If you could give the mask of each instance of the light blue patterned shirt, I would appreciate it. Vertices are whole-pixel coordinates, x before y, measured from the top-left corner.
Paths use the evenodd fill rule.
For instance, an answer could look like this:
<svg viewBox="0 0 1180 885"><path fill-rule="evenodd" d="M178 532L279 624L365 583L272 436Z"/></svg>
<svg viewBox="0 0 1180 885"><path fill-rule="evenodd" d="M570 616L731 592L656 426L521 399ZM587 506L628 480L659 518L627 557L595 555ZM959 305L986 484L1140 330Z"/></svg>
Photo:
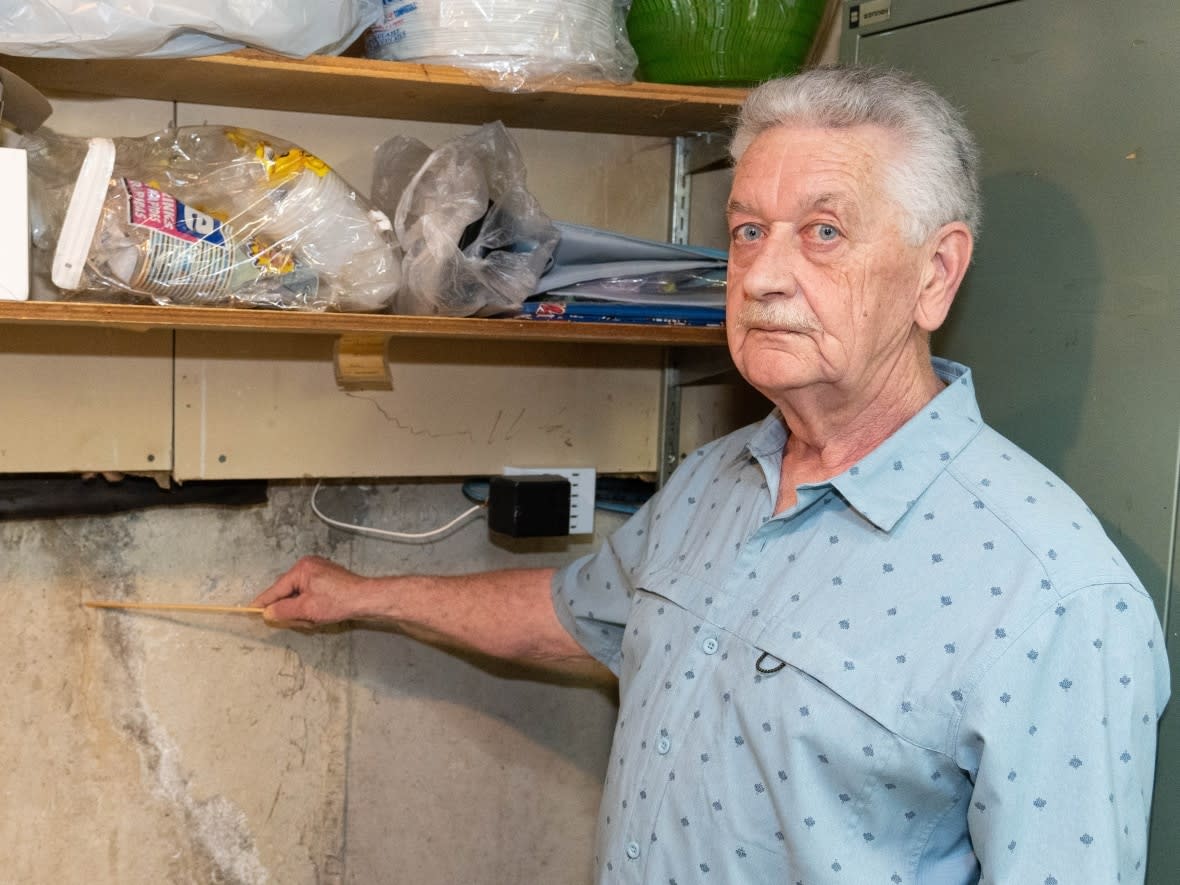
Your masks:
<svg viewBox="0 0 1180 885"><path fill-rule="evenodd" d="M667 486L597 552L557 573L554 606L570 633L620 677L621 705L600 814L596 859L600 882L687 885L694 882L896 885L903 883L1132 883L1143 879L1158 716L1170 693L1164 641L1151 599L1082 501L1057 477L981 422L968 369L936 360L947 388L872 454L832 481L801 486L793 509L773 515L786 431L778 414L702 448L677 469Z"/></svg>

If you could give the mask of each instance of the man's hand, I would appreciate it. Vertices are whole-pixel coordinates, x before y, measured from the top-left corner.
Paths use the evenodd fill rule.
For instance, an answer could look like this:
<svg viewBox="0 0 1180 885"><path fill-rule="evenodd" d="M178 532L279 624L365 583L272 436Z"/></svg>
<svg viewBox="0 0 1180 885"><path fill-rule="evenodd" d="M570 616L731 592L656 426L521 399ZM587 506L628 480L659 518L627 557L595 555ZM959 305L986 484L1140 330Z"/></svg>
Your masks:
<svg viewBox="0 0 1180 885"><path fill-rule="evenodd" d="M321 557L305 556L255 599L252 605L264 608L263 617L277 626L310 628L356 619L383 624L422 641L530 665L600 678L613 676L590 657L558 620L550 598L552 568L519 569L450 576L414 576L362 577Z"/></svg>
<svg viewBox="0 0 1180 885"><path fill-rule="evenodd" d="M365 592L369 580L327 560L313 555L302 558L250 604L265 609L263 616L266 621L294 627L307 627L325 625L365 616L367 612L365 606L368 596Z"/></svg>

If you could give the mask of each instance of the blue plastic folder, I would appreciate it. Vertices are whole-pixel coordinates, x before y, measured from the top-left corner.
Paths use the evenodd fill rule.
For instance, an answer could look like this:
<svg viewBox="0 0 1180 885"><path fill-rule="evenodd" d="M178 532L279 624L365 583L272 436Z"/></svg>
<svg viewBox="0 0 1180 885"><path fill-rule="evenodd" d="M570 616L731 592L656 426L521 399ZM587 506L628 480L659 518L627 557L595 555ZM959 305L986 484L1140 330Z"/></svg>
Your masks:
<svg viewBox="0 0 1180 885"><path fill-rule="evenodd" d="M574 224L557 222L560 238L548 268L539 280L535 293L515 316L540 320L710 326L724 325L726 252L714 249L658 242Z"/></svg>
<svg viewBox="0 0 1180 885"><path fill-rule="evenodd" d="M697 270L701 271L724 270L727 263L727 253L721 250L653 241L590 227L557 221L560 238L549 265L538 281L534 293L540 294L595 280L614 278L636 278L651 274Z"/></svg>
<svg viewBox="0 0 1180 885"><path fill-rule="evenodd" d="M663 305L590 302L529 301L524 304L518 317L539 320L585 322L605 322L694 326L724 326L725 308L689 306L669 304Z"/></svg>

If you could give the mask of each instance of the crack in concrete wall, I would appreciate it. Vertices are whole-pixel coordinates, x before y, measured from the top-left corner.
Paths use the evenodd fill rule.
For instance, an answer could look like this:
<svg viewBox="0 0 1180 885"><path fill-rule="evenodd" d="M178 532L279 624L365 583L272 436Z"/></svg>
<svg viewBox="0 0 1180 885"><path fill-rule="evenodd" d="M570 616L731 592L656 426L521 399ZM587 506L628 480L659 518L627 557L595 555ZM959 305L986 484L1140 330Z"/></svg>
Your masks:
<svg viewBox="0 0 1180 885"><path fill-rule="evenodd" d="M181 811L192 843L193 854L201 860L209 881L231 885L265 885L270 875L260 860L245 814L234 803L223 797L196 798L181 750L149 705L144 682L146 651L140 623L132 613L104 612L100 635L110 654L106 684L112 720L135 748L140 760L144 781L154 795ZM131 548L133 539L126 520L95 524L78 546L106 551L109 584L119 588L114 598L126 596L134 583L134 570L119 552Z"/></svg>
<svg viewBox="0 0 1180 885"><path fill-rule="evenodd" d="M114 615L103 628L103 638L126 677L118 684L110 683L114 721L134 746L140 758L145 781L153 794L176 807L182 814L193 843L194 854L203 859L208 866L209 881L235 885L264 885L270 878L259 857L245 814L233 803L220 795L198 800L185 770L182 751L145 701L142 681L143 645L127 615Z"/></svg>

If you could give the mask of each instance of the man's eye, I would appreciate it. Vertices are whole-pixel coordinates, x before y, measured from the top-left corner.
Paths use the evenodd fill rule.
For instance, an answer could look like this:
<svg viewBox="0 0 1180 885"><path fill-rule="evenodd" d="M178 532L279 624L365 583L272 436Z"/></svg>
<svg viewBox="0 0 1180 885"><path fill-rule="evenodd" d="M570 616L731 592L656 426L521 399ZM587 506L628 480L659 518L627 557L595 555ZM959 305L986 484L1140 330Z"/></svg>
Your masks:
<svg viewBox="0 0 1180 885"><path fill-rule="evenodd" d="M750 223L745 223L734 228L732 235L735 242L751 242L756 240L762 235L757 225Z"/></svg>
<svg viewBox="0 0 1180 885"><path fill-rule="evenodd" d="M815 226L816 238L823 242L832 242L836 240L840 237L840 233L838 229L832 225L821 223Z"/></svg>

